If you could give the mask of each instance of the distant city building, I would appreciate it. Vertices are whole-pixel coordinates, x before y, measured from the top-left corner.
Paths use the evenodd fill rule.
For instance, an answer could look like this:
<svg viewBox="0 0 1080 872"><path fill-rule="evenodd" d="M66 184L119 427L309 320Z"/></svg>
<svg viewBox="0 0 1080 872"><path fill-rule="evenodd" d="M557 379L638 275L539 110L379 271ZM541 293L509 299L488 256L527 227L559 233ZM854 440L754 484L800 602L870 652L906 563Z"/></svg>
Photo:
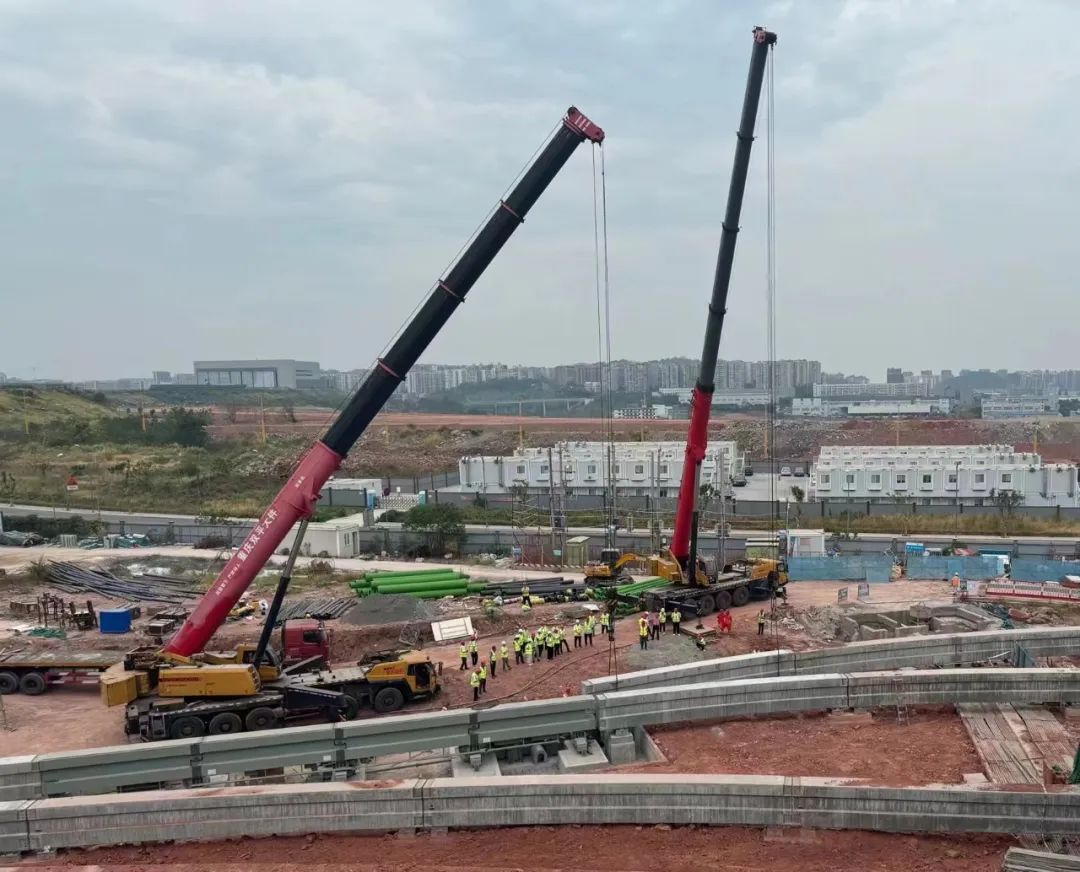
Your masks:
<svg viewBox="0 0 1080 872"><path fill-rule="evenodd" d="M718 407L750 407L767 406L770 400L770 396L767 390L717 390L712 394L712 405ZM657 392L663 396L668 397L682 404L689 404L693 392L691 388L662 388Z"/></svg>
<svg viewBox="0 0 1080 872"><path fill-rule="evenodd" d="M904 382L902 370L899 368L888 368L886 372L886 383L891 384L898 384Z"/></svg>
<svg viewBox="0 0 1080 872"><path fill-rule="evenodd" d="M152 371L152 381L154 385L159 385L172 384L173 380L172 373L168 371Z"/></svg>
<svg viewBox="0 0 1080 872"><path fill-rule="evenodd" d="M951 402L948 398L881 400L826 400L819 397L812 398L794 398L792 402L791 415L801 417L888 416L947 416L951 410Z"/></svg>
<svg viewBox="0 0 1080 872"><path fill-rule="evenodd" d="M1077 506L1077 467L1070 464L1044 464L1039 454L1018 452L1010 445L919 446L824 446L812 469L810 484L811 491L819 501L882 502L912 502L925 505L992 504L995 493L1010 491L1020 494L1026 506Z"/></svg>
<svg viewBox="0 0 1080 872"><path fill-rule="evenodd" d="M617 419L635 419L640 420L669 419L673 417L672 412L672 406L663 404L649 404L651 405L640 407L632 407L614 410L613 417Z"/></svg>
<svg viewBox="0 0 1080 872"><path fill-rule="evenodd" d="M813 385L813 396L825 399L845 398L856 399L889 399L903 397L928 397L928 386L917 382L901 382L899 383L863 383L823 384Z"/></svg>
<svg viewBox="0 0 1080 872"><path fill-rule="evenodd" d="M367 370L356 369L347 371L327 370L322 373L327 382L327 386L339 392L350 393L357 389L367 375Z"/></svg>
<svg viewBox="0 0 1080 872"><path fill-rule="evenodd" d="M1002 396L986 396L981 399L981 416L985 419L997 419L1035 417L1054 415L1058 415L1058 398Z"/></svg>
<svg viewBox="0 0 1080 872"><path fill-rule="evenodd" d="M246 360L194 361L194 373L197 384L212 386L243 386L253 388L282 389L321 388L327 386L317 362L283 359L279 360Z"/></svg>
<svg viewBox="0 0 1080 872"><path fill-rule="evenodd" d="M5 384L8 380L8 378L5 373L0 372L0 385Z"/></svg>
<svg viewBox="0 0 1080 872"><path fill-rule="evenodd" d="M617 494L666 498L677 496L681 479L685 448L684 442L659 442L606 443L600 442L560 442L552 448L524 448L508 456L466 456L459 461L460 491L505 494L515 487L525 488L529 493L548 493L556 489L567 495L602 495L608 488L608 482L613 480ZM745 458L734 441L714 441L709 443L701 468L700 482L719 488L722 482L744 470Z"/></svg>

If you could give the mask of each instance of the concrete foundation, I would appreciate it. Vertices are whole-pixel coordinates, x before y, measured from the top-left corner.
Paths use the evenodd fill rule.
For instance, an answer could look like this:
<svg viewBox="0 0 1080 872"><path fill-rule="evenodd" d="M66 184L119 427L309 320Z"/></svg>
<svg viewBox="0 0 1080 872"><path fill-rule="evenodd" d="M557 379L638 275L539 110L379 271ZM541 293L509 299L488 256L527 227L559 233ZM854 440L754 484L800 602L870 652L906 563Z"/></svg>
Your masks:
<svg viewBox="0 0 1080 872"><path fill-rule="evenodd" d="M998 620L977 608L951 602L944 602L918 604L909 608L891 610L862 603L851 605L839 622L839 638L848 641L899 638L932 633L963 633L985 631L999 626Z"/></svg>
<svg viewBox="0 0 1080 872"><path fill-rule="evenodd" d="M634 735L627 729L619 729L609 735L605 744L607 755L612 765L625 765L635 762L637 755L637 745Z"/></svg>
<svg viewBox="0 0 1080 872"><path fill-rule="evenodd" d="M581 753L575 746L574 741L568 740L564 743L564 748L557 753L559 770L571 774L579 774L610 767L610 761L598 743L594 741L588 741L586 753Z"/></svg>
<svg viewBox="0 0 1080 872"><path fill-rule="evenodd" d="M456 756L452 759L451 768L453 778L476 778L501 776L501 771L499 761L494 753L475 753L462 756Z"/></svg>

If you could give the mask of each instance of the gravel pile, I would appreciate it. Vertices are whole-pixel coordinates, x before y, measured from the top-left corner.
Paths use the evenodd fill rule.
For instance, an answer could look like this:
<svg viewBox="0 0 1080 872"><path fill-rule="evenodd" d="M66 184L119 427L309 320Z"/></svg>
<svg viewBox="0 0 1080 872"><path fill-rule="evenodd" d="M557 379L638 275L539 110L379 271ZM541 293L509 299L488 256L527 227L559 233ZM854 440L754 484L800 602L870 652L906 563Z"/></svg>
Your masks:
<svg viewBox="0 0 1080 872"><path fill-rule="evenodd" d="M362 626L417 621L429 621L438 619L439 611L436 605L408 595L395 594L391 595L373 594L358 601L354 608L342 616L341 620L346 623Z"/></svg>

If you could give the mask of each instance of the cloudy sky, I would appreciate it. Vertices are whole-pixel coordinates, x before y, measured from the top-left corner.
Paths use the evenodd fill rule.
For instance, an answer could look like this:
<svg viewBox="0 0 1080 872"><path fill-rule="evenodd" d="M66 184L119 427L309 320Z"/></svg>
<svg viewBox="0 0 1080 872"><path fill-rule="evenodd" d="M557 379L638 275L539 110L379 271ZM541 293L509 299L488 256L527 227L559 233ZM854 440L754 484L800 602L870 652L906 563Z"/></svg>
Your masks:
<svg viewBox="0 0 1080 872"><path fill-rule="evenodd" d="M883 376L884 367L1080 368L1077 354L1080 160L1080 5L1067 0L730 2L578 0L389 3L184 0L177 2L0 0L0 175L4 206L0 213L0 371L23 377L101 378L189 370L199 358L298 357L341 369L368 365L572 102L605 128L614 356L698 356L754 24L776 29L777 355L820 359L827 369ZM425 357L428 362L504 361L541 365L596 357L591 157L581 146ZM721 357L758 359L765 355L765 148L760 138L754 153Z"/></svg>

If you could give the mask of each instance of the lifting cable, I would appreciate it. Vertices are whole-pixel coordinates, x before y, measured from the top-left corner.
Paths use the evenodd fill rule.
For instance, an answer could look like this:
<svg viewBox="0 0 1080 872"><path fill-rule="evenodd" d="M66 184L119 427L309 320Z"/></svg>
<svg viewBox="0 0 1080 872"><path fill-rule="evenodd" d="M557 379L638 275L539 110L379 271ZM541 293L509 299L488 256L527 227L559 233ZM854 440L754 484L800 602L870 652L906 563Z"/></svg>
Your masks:
<svg viewBox="0 0 1080 872"><path fill-rule="evenodd" d="M610 546L615 543L609 539L616 520L616 499L613 421L611 371L611 331L606 189L606 166L602 144L594 144L592 155L593 182L595 289L597 312L597 343L600 410L603 437L602 444L606 443L604 509L606 521L605 544ZM596 158L598 150L600 155L599 172Z"/></svg>
<svg viewBox="0 0 1080 872"><path fill-rule="evenodd" d="M770 521L770 533L777 535L779 516L776 470L776 417L778 398L777 386L776 321L776 260L775 211L775 159L774 52L770 46L766 69L766 110L767 114L766 131L767 160L766 260L767 342L767 378L769 395L766 428L768 455L771 516Z"/></svg>

